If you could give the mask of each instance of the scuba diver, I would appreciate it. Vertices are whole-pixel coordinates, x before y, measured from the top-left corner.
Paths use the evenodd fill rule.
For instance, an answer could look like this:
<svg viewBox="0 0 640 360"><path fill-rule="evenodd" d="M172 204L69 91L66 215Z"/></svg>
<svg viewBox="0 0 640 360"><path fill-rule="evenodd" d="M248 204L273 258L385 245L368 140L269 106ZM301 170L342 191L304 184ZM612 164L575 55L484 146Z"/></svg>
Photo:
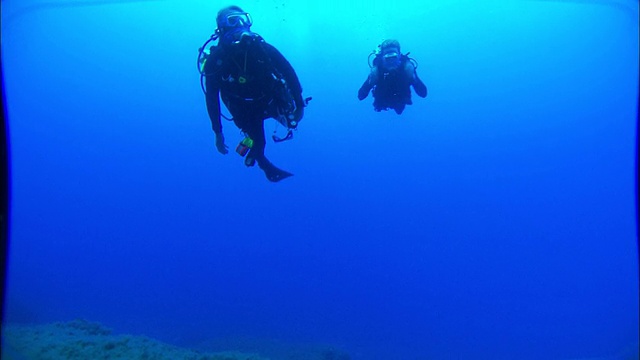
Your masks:
<svg viewBox="0 0 640 360"><path fill-rule="evenodd" d="M273 165L266 157L264 152L266 144L264 126L264 120L274 118L288 130L287 136L280 138L274 134L272 138L276 142L290 139L304 113L304 109L311 97L303 101L301 85L292 66L276 48L269 44L259 35L251 31L252 21L250 15L237 6L228 6L219 11L216 18L217 28L215 32L200 50L198 65L201 75L201 84L205 93L206 105L215 136L216 148L221 154L227 154L228 150L222 130L221 116L233 121L245 136L235 150L244 158L244 163L248 168L257 164L264 172L269 181L276 182L293 175ZM221 114L220 98L232 116L232 120ZM208 43L217 40L218 44L205 49Z"/></svg>
<svg viewBox="0 0 640 360"><path fill-rule="evenodd" d="M398 41L389 39L379 45L379 50L370 54L370 56L375 55L373 62L370 66L371 70L367 79L358 91L358 99L362 100L366 98L371 90L374 98L373 106L375 111L379 112L383 110L394 109L399 116L404 110L406 105L412 105L410 85L413 87L417 95L423 98L427 97L427 87L419 78L416 71L417 67L417 62L406 54L400 53L400 45Z"/></svg>

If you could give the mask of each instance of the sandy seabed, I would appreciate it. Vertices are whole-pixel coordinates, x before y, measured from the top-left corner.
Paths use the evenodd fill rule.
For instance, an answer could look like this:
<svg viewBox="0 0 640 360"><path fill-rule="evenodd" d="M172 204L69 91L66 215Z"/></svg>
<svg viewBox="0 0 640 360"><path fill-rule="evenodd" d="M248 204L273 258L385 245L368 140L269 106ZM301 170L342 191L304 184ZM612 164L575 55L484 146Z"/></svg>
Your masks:
<svg viewBox="0 0 640 360"><path fill-rule="evenodd" d="M93 323L85 320L76 320L69 322L34 326L12 325L2 326L2 360L113 360L117 359L150 360L269 360L254 354L235 352L208 353L172 346L144 336L114 335L111 330L97 323Z"/></svg>

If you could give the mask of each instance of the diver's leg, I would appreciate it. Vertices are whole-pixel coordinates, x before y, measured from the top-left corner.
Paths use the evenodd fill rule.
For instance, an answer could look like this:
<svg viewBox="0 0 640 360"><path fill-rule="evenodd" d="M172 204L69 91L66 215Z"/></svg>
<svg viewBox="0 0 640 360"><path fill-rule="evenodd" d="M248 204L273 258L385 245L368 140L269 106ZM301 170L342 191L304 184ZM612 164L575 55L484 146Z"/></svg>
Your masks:
<svg viewBox="0 0 640 360"><path fill-rule="evenodd" d="M293 174L278 168L269 161L264 154L265 144L264 125L264 121L260 121L259 129L255 129L256 133L261 134L259 145L260 147L256 148L256 152L252 154L253 149L249 152L248 156L253 156L258 165L263 171L268 180L272 182L277 182L288 177L292 176ZM254 140L254 147L256 146L256 142Z"/></svg>
<svg viewBox="0 0 640 360"><path fill-rule="evenodd" d="M264 153L266 145L265 135L264 130L263 124L263 120L259 118L253 118L246 128L245 132L253 141L253 145L250 150L245 159L245 165L250 166L255 165L255 162L265 157Z"/></svg>
<svg viewBox="0 0 640 360"><path fill-rule="evenodd" d="M264 129L262 125L263 121L260 116L256 116L255 114L246 113L241 116L234 116L234 122L241 131L253 141L253 143L248 153L245 158L245 166L254 166L257 159L264 156L264 151L266 143L265 138Z"/></svg>
<svg viewBox="0 0 640 360"><path fill-rule="evenodd" d="M254 117L252 121L245 123L242 129L253 141L253 145L250 150L245 159L245 165L252 166L257 162L261 170L262 169L269 181L276 182L293 175L290 173L278 168L267 159L264 153L266 145L264 126L264 120L260 117Z"/></svg>
<svg viewBox="0 0 640 360"><path fill-rule="evenodd" d="M277 167L270 162L267 158L263 156L263 157L258 159L258 164L260 168L264 171L265 175L269 181L273 182L277 182L294 175Z"/></svg>
<svg viewBox="0 0 640 360"><path fill-rule="evenodd" d="M380 111L384 109L383 108L380 103L380 102L375 94L374 95L374 99L373 103L374 111L378 112L382 112Z"/></svg>

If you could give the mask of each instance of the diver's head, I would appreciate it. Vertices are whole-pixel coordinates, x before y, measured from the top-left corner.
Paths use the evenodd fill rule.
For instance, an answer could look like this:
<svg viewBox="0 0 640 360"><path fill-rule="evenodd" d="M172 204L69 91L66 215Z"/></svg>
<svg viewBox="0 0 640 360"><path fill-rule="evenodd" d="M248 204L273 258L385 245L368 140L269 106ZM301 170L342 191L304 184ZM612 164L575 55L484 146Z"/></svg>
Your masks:
<svg viewBox="0 0 640 360"><path fill-rule="evenodd" d="M249 30L252 25L252 20L250 14L244 11L239 6L228 6L219 11L216 17L216 22L221 41L224 44L229 44L238 42L245 36L253 37L255 35Z"/></svg>
<svg viewBox="0 0 640 360"><path fill-rule="evenodd" d="M250 14L244 11L238 6L229 6L224 8L219 11L216 17L216 23L218 28L222 33L239 29L249 30L252 24Z"/></svg>
<svg viewBox="0 0 640 360"><path fill-rule="evenodd" d="M401 56L400 45L398 41L392 39L388 39L383 42L380 46L380 54L381 64L384 69L388 70L392 70L396 69L400 66L401 62Z"/></svg>

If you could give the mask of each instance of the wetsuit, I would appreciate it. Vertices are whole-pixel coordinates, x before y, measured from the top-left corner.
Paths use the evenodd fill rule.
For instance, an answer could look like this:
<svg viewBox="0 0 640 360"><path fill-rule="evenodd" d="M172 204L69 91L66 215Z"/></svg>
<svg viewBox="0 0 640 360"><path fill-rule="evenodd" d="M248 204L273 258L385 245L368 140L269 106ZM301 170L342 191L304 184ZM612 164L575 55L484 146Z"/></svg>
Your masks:
<svg viewBox="0 0 640 360"><path fill-rule="evenodd" d="M374 100L373 105L375 111L382 111L391 108L395 110L397 114L401 114L406 106L412 104L410 88L412 85L417 95L423 98L427 96L427 86L419 79L414 65L405 56L400 66L394 70L385 70L379 66L374 66L371 71L367 79L358 91L358 96L359 100L364 100L372 89Z"/></svg>
<svg viewBox="0 0 640 360"><path fill-rule="evenodd" d="M296 108L292 118L297 122L302 118L304 109L301 86L297 76L291 65L277 49L260 39L248 44L222 45L212 48L204 67L206 82L206 103L213 130L217 135L222 132L220 105L220 97L232 115L235 125L254 141L245 161L246 166L252 166L256 161L269 180L276 181L291 175L277 168L269 162L264 153L266 143L263 121L268 118L276 118L280 109L287 106L287 102L294 101ZM287 86L282 85L284 80Z"/></svg>

